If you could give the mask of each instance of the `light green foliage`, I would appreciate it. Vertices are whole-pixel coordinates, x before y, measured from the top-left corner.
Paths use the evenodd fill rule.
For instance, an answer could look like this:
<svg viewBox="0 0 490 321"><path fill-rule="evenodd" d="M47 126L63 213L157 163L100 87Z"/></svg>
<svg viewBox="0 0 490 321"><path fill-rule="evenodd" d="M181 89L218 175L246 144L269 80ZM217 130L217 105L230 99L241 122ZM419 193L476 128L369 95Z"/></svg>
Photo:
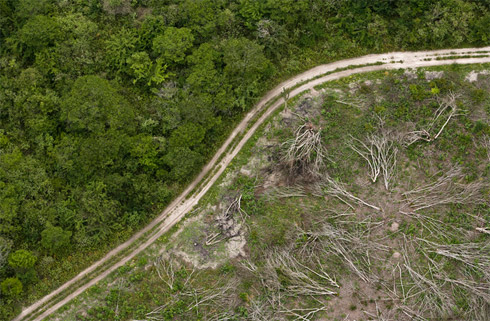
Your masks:
<svg viewBox="0 0 490 321"><path fill-rule="evenodd" d="M187 57L188 62L192 65L190 74L187 80L191 86L193 86L198 89L206 89L219 87L220 83L218 80L219 75L215 65L219 62L220 54L210 43L203 43L198 49L194 50L192 54Z"/></svg>
<svg viewBox="0 0 490 321"><path fill-rule="evenodd" d="M61 227L57 226L49 226L41 232L41 238L42 236L41 245L52 255L56 255L65 253L69 250L70 242L70 238L73 232L69 231L64 231Z"/></svg>
<svg viewBox="0 0 490 321"><path fill-rule="evenodd" d="M15 269L23 270L27 270L33 268L37 260L37 257L33 255L30 251L24 250L18 250L12 253L11 253L8 259L9 266L10 266Z"/></svg>
<svg viewBox="0 0 490 321"><path fill-rule="evenodd" d="M147 81L147 86L151 86L152 84L159 85L168 78L171 74L165 72L167 68L167 65L163 63L163 59L159 58L153 63L146 52L139 52L132 55L127 61L129 67L134 78L133 83L135 84L139 81Z"/></svg>
<svg viewBox="0 0 490 321"><path fill-rule="evenodd" d="M194 37L191 30L187 28L180 28L170 27L165 29L163 35L158 35L153 41L153 51L158 55L162 57L166 61L170 63L176 63L178 64L184 62L185 57L187 52L193 45Z"/></svg>
<svg viewBox="0 0 490 321"><path fill-rule="evenodd" d="M258 21L262 19L264 8L264 2L259 0L240 0L240 8L239 12L241 16L245 19L245 24L248 28L252 29L256 29L256 25Z"/></svg>
<svg viewBox="0 0 490 321"><path fill-rule="evenodd" d="M426 29L426 34L421 35L423 38L432 40L430 41L435 44L443 42L447 39L451 37L453 46L460 44L468 37L470 31L469 28L470 23L475 19L473 12L474 8L473 4L468 3L458 0L438 2L435 6L426 12L426 19L423 20L436 21L434 25Z"/></svg>
<svg viewBox="0 0 490 321"><path fill-rule="evenodd" d="M153 73L152 73L149 81L148 84L149 85L153 83L156 85L158 85L165 81L168 78L174 74L167 72L166 73L167 66L164 62L164 60L160 58L157 58L155 64L154 63Z"/></svg>
<svg viewBox="0 0 490 321"><path fill-rule="evenodd" d="M108 63L108 66L117 72L126 72L126 64L128 59L135 51L136 46L138 41L136 34L133 30L125 28L121 28L116 34L111 35L109 39L105 41L105 44L107 53L105 56Z"/></svg>
<svg viewBox="0 0 490 321"><path fill-rule="evenodd" d="M143 135L139 135L132 138L131 155L138 160L139 165L144 166L150 168L157 168L157 156L161 147L160 142L150 136Z"/></svg>
<svg viewBox="0 0 490 321"><path fill-rule="evenodd" d="M132 55L127 59L127 63L130 69L132 74L135 78L132 82L135 83L142 79L145 80L149 78L152 70L152 62L146 52L137 52Z"/></svg>

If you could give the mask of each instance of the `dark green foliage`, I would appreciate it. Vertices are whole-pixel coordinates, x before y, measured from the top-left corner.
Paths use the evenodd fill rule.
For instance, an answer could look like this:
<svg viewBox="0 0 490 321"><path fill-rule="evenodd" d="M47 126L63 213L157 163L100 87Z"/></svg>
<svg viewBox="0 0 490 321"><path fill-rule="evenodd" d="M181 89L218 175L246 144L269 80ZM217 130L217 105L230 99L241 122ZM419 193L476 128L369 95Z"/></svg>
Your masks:
<svg viewBox="0 0 490 321"><path fill-rule="evenodd" d="M31 18L18 32L17 38L19 45L19 51L22 52L25 58L31 58L37 52L54 45L57 40L62 36L62 29L60 23L54 18L42 15L38 15Z"/></svg>
<svg viewBox="0 0 490 321"><path fill-rule="evenodd" d="M70 243L70 238L73 232L69 231L65 231L60 227L49 226L41 232L42 239L40 244L52 255L54 255L66 253L69 249Z"/></svg>
<svg viewBox="0 0 490 321"><path fill-rule="evenodd" d="M17 299L20 295L22 293L23 289L22 283L16 278L7 278L0 284L0 288L1 292L6 298L11 299Z"/></svg>
<svg viewBox="0 0 490 321"><path fill-rule="evenodd" d="M109 130L118 130L123 128L128 131L131 131L130 123L134 117L127 101L121 96L117 92L108 81L97 76L84 76L77 79L72 87L71 91L64 100L62 104L61 116L61 120L65 122L68 132L85 133L92 133L96 134L105 132Z"/></svg>

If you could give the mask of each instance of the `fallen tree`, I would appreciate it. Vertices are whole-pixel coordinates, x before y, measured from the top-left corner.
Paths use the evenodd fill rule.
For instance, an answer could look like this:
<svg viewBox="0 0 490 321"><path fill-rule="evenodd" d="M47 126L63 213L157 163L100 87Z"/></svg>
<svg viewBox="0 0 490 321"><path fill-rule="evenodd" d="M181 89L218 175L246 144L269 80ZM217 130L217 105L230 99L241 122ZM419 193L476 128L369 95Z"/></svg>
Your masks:
<svg viewBox="0 0 490 321"><path fill-rule="evenodd" d="M442 98L438 99L439 107L435 112L433 117L429 124L426 128L419 130L411 131L405 134L403 138L404 145L407 147L419 141L431 142L437 139L441 134L452 118L465 114L458 108L457 99L461 96L451 91L448 95Z"/></svg>
<svg viewBox="0 0 490 321"><path fill-rule="evenodd" d="M379 176L382 175L385 188L388 190L391 183L394 177L396 166L396 157L398 150L395 144L394 133L383 130L382 129L380 134L370 134L362 141L351 136L350 141L346 144L367 162L369 167L369 176L372 182L376 182Z"/></svg>
<svg viewBox="0 0 490 321"><path fill-rule="evenodd" d="M413 211L418 211L440 205L453 204L459 204L480 203L485 202L481 194L482 190L489 184L482 180L476 180L469 183L464 183L465 176L460 167L455 166L444 173L434 182L426 184L407 192L403 193L403 195Z"/></svg>

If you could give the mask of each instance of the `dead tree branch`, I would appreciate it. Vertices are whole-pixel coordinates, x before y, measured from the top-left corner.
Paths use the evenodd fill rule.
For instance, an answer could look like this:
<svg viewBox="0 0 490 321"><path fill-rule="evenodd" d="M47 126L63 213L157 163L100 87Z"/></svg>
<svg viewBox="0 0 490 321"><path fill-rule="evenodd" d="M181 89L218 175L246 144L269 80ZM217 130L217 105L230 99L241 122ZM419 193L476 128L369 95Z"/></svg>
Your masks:
<svg viewBox="0 0 490 321"><path fill-rule="evenodd" d="M346 231L335 227L325 222L319 231L300 232L308 237L304 246L311 247L316 247L316 251L327 255L331 254L336 256L343 260L349 269L357 275L364 281L368 283L374 282L377 278L370 270L372 266L371 259L374 253L379 253L388 251L387 247L381 244L371 241L365 236L354 235Z"/></svg>
<svg viewBox="0 0 490 321"><path fill-rule="evenodd" d="M292 309L285 309L281 311L280 312L293 317L295 318L292 320L298 320L309 321L319 312L323 311L327 311L327 306L321 306L323 307L314 308L310 308L298 309L300 308Z"/></svg>
<svg viewBox="0 0 490 321"><path fill-rule="evenodd" d="M317 183L314 189L314 195L319 196L329 195L335 197L353 209L355 207L349 202L356 202L381 212L381 208L380 208L365 201L348 192L344 184L335 180L334 180L327 176L321 182Z"/></svg>
<svg viewBox="0 0 490 321"><path fill-rule="evenodd" d="M490 241L483 243L473 243L451 244L440 244L419 238L417 239L425 243L425 249L429 252L435 253L450 259L458 261L481 273L490 283Z"/></svg>
<svg viewBox="0 0 490 321"><path fill-rule="evenodd" d="M490 136L486 135L482 137L481 142L482 146L486 149L487 154L487 158L490 163Z"/></svg>
<svg viewBox="0 0 490 321"><path fill-rule="evenodd" d="M415 239L408 242L406 238L402 249L403 261L392 270L394 279L393 290L388 290L389 295L396 301L400 301L399 307L404 307L408 315L415 316L419 319L427 318L432 319L446 318L454 316L456 304L454 294L458 288L468 295L467 307L465 313L468 318L474 320L486 320L482 317L490 310L490 283L488 277L490 269L490 260L489 253L490 242L480 244L474 243L442 245L423 239ZM459 262L463 264L462 268L454 270L455 264L449 260ZM413 253L421 253L420 257L415 258ZM452 267L451 271L447 271L448 266ZM469 272L471 270L476 273Z"/></svg>
<svg viewBox="0 0 490 321"><path fill-rule="evenodd" d="M439 99L439 107L436 111L431 121L426 129L422 129L417 131L413 131L406 133L403 140L406 147L418 141L432 142L438 138L452 118L458 116L465 114L458 109L457 99L461 96L451 91L446 97Z"/></svg>
<svg viewBox="0 0 490 321"><path fill-rule="evenodd" d="M157 258L157 259L154 263L155 268L160 279L168 286L170 290L174 290L175 274L174 267L176 264L175 258L171 257L169 259L165 259L161 256Z"/></svg>
<svg viewBox="0 0 490 321"><path fill-rule="evenodd" d="M232 305L234 289L236 288L238 283L236 279L232 279L223 286L212 286L208 289L194 288L184 292L182 292L182 296L188 296L192 297L194 303L188 306L187 310L190 311L196 309L196 313L200 308L209 306L216 307L227 307Z"/></svg>
<svg viewBox="0 0 490 321"><path fill-rule="evenodd" d="M481 192L486 185L483 181L478 180L467 184L464 183L465 176L460 167L453 167L436 180L435 182L424 185L413 190L403 193L403 195L412 208L413 212L440 205L478 203L484 202L484 200L481 196Z"/></svg>
<svg viewBox="0 0 490 321"><path fill-rule="evenodd" d="M396 157L398 150L396 147L393 138L396 136L392 133L382 130L381 134L375 135L374 134L368 135L364 141L362 141L351 136L348 146L364 159L368 163L369 171L369 176L372 182L376 182L379 176L382 174L385 188L389 191L389 186L394 177L396 166Z"/></svg>
<svg viewBox="0 0 490 321"><path fill-rule="evenodd" d="M277 280L278 278L277 273L278 269L280 270L282 275L287 277L289 282L285 289L286 295L291 296L301 295L312 296L316 296L333 295L337 293L329 288L333 286L338 288L339 286L336 281L328 274L320 263L313 269L300 262L288 251L272 251L266 259L266 263L265 270L270 279Z"/></svg>

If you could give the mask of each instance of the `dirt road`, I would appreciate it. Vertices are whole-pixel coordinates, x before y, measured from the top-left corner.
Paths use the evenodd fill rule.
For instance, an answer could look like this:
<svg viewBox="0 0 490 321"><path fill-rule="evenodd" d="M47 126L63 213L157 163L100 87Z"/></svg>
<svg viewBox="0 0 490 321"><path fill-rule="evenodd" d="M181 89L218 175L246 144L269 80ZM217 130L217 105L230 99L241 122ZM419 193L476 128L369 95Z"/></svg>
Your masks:
<svg viewBox="0 0 490 321"><path fill-rule="evenodd" d="M388 69L409 68L453 64L490 63L490 47L478 48L454 49L418 52L398 52L374 55L369 55L357 58L338 61L333 63L318 66L285 81L266 94L252 110L248 113L205 167L189 186L155 219L148 225L128 240L112 250L99 260L54 291L23 310L14 320L43 320L64 305L126 263L149 246L181 219L194 207L219 177L248 140L262 123L284 102L282 95L284 89L292 89L289 94L289 98L324 82L337 79L358 73ZM135 245L139 244L117 262L107 267L102 266L119 254ZM230 149L235 137L244 134L237 145ZM267 106L267 110L256 120L256 116L262 112L268 103L278 97L277 101ZM349 68L342 71L335 72L335 70Z"/></svg>

